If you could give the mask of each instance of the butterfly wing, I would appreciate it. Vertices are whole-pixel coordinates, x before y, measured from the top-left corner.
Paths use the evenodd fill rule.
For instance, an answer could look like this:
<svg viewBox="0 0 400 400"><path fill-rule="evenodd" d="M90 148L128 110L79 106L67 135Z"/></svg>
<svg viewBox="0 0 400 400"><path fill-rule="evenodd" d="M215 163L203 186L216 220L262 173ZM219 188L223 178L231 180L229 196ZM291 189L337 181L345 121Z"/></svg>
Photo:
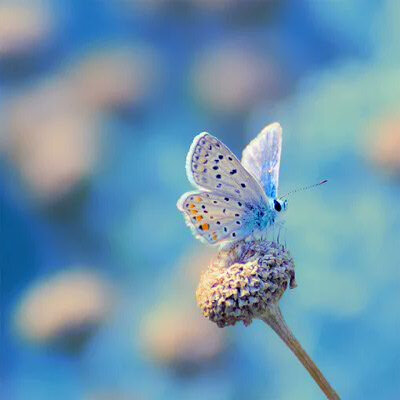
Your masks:
<svg viewBox="0 0 400 400"><path fill-rule="evenodd" d="M239 200L267 201L263 188L243 166L233 153L220 141L208 133L205 132L195 137L188 154L186 164L187 175L192 184L201 190L207 190Z"/></svg>
<svg viewBox="0 0 400 400"><path fill-rule="evenodd" d="M249 234L246 222L251 216L243 200L229 198L225 195L212 192L199 191L186 193L178 200L177 207L184 214L187 224L198 239L209 244L214 244L241 239L245 237Z"/></svg>
<svg viewBox="0 0 400 400"><path fill-rule="evenodd" d="M199 191L186 193L180 198L177 204L178 209L185 215L186 222L191 228L196 237L209 244L215 244L242 239L249 235L254 227L254 211L258 206L267 208L268 200L261 186L243 166L233 153L219 140L205 132L195 137L188 154L186 164L187 175L192 184L197 187Z"/></svg>
<svg viewBox="0 0 400 400"><path fill-rule="evenodd" d="M282 129L279 123L273 123L264 128L257 137L250 142L243 152L242 160L242 164L261 184L267 196L271 198L276 198L278 195L279 173L281 155L282 139Z"/></svg>

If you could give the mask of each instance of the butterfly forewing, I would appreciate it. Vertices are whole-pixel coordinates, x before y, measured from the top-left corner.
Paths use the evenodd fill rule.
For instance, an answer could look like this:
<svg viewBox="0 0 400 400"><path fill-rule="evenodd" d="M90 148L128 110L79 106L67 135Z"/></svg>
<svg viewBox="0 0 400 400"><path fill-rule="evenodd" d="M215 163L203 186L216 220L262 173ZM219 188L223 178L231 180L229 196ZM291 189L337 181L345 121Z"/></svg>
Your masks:
<svg viewBox="0 0 400 400"><path fill-rule="evenodd" d="M261 184L267 196L271 198L276 198L278 195L278 188L280 161L281 157L282 137L282 131L281 126L277 123L273 123L264 128L257 137L250 142L248 146L244 149L242 159L242 164Z"/></svg>
<svg viewBox="0 0 400 400"><path fill-rule="evenodd" d="M232 199L256 201L266 201L266 196L261 186L243 166L233 153L220 141L208 133L202 133L195 138L188 154L186 167L189 180L194 184L201 189L205 189L221 195L225 195Z"/></svg>
<svg viewBox="0 0 400 400"><path fill-rule="evenodd" d="M212 244L244 238L248 233L244 222L248 217L248 210L242 200L230 198L225 195L212 192L190 192L183 195L179 200L177 205L179 210L184 213L187 223L198 238L210 244Z"/></svg>

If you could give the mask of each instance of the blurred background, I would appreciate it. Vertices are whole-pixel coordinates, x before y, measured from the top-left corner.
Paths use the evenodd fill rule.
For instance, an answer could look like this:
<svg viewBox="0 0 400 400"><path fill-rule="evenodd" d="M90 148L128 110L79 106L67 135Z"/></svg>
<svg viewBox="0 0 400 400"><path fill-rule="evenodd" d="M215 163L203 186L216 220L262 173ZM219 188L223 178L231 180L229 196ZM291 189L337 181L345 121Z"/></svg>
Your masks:
<svg viewBox="0 0 400 400"><path fill-rule="evenodd" d="M400 7L398 0L366 1L281 0L271 1L219 0L88 0L80 1L0 0L0 197L1 331L0 398L8 400L86 399L90 400L227 399L322 399L319 389L276 335L260 322L221 330L203 318L194 300L198 277L216 251L196 242L174 204L181 194L191 189L185 173L185 157L194 136L205 129L222 140L237 154L265 125L279 120L284 130L280 193L327 178L329 185L291 196L284 237L296 263L298 288L285 294L280 306L293 331L344 399L400 399L400 293L398 289L400 274Z"/></svg>

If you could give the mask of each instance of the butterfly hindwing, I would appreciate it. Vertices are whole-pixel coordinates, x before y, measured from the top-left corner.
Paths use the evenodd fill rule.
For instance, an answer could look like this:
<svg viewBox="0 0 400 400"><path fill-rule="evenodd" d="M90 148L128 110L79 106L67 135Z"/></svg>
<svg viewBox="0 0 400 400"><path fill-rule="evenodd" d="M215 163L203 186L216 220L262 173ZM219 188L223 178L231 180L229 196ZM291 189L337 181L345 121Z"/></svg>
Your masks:
<svg viewBox="0 0 400 400"><path fill-rule="evenodd" d="M187 224L190 226L196 237L210 244L220 243L226 241L231 241L243 238L248 235L245 222L249 215L245 205L242 200L228 198L227 195L218 194L213 192L187 192L179 200L177 204L178 209L184 213Z"/></svg>
<svg viewBox="0 0 400 400"><path fill-rule="evenodd" d="M233 153L221 142L218 139L207 133L203 133L195 137L187 157L186 166L188 178L192 183L200 189L204 189L240 200L262 201L266 199L264 191L260 185L248 171L247 171Z"/></svg>
<svg viewBox="0 0 400 400"><path fill-rule="evenodd" d="M244 149L241 163L260 183L265 191L266 195L271 198L277 198L278 194L279 172L281 155L282 139L282 130L279 123L273 123L264 128L257 137L250 142L248 146Z"/></svg>

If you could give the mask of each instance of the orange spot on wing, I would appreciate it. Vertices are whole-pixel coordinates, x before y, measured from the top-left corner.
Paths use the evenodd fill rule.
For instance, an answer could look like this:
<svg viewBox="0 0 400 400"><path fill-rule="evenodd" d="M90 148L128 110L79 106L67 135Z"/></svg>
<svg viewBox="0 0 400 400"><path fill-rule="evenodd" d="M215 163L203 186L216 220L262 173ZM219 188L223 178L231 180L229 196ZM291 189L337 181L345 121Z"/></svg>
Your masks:
<svg viewBox="0 0 400 400"><path fill-rule="evenodd" d="M192 205L191 203L189 207L191 208L195 208L196 207L195 204L192 203Z"/></svg>
<svg viewBox="0 0 400 400"><path fill-rule="evenodd" d="M217 233L216 235L215 232L212 236L212 238L215 242L218 238Z"/></svg>
<svg viewBox="0 0 400 400"><path fill-rule="evenodd" d="M203 216L200 215L196 217L197 221L199 221L203 220Z"/></svg>
<svg viewBox="0 0 400 400"><path fill-rule="evenodd" d="M198 211L194 209L190 211L192 215L194 215L198 213Z"/></svg>
<svg viewBox="0 0 400 400"><path fill-rule="evenodd" d="M195 198L196 203L197 202L201 202L202 200L202 198L198 196L198 197Z"/></svg>
<svg viewBox="0 0 400 400"><path fill-rule="evenodd" d="M205 231L208 231L210 227L209 224L206 223L202 225L201 224L200 228Z"/></svg>

